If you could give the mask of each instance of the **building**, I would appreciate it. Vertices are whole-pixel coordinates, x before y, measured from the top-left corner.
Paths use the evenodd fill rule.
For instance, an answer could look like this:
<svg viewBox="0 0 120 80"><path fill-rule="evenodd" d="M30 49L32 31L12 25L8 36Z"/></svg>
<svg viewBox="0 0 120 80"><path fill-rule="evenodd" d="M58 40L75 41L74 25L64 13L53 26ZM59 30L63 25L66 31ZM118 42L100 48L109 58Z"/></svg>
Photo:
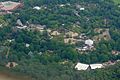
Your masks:
<svg viewBox="0 0 120 80"><path fill-rule="evenodd" d="M90 64L90 68L93 69L104 68L103 64Z"/></svg>
<svg viewBox="0 0 120 80"><path fill-rule="evenodd" d="M23 26L23 24L19 18L16 23L18 26Z"/></svg>
<svg viewBox="0 0 120 80"><path fill-rule="evenodd" d="M13 68L17 66L18 64L15 62L8 62L5 66L9 68Z"/></svg>
<svg viewBox="0 0 120 80"><path fill-rule="evenodd" d="M24 25L23 24L19 18L16 23L16 27L19 29L23 29L28 28L26 27L28 26Z"/></svg>
<svg viewBox="0 0 120 80"><path fill-rule="evenodd" d="M5 11L11 11L16 9L20 7L22 7L23 4L18 2L6 1L4 2L0 2L0 10Z"/></svg>
<svg viewBox="0 0 120 80"><path fill-rule="evenodd" d="M7 41L11 43L12 42L16 40L14 39L8 39Z"/></svg>
<svg viewBox="0 0 120 80"><path fill-rule="evenodd" d="M81 11L86 9L84 8L80 8Z"/></svg>
<svg viewBox="0 0 120 80"><path fill-rule="evenodd" d="M26 26L21 26L23 27L19 26L15 26L19 29L24 29L28 27Z"/></svg>
<svg viewBox="0 0 120 80"><path fill-rule="evenodd" d="M65 6L65 4L61 4L58 6L63 7Z"/></svg>
<svg viewBox="0 0 120 80"><path fill-rule="evenodd" d="M75 69L80 70L85 70L90 69L88 68L95 70L93 69L104 68L103 64L92 64L88 65L90 64L77 63L77 66L76 64Z"/></svg>
<svg viewBox="0 0 120 80"><path fill-rule="evenodd" d="M80 34L79 38L83 40L86 40L88 37L84 34L86 33L81 33L83 34Z"/></svg>
<svg viewBox="0 0 120 80"><path fill-rule="evenodd" d="M0 24L0 28L4 27L3 26L3 24Z"/></svg>
<svg viewBox="0 0 120 80"><path fill-rule="evenodd" d="M82 11L86 9L83 7L82 6L82 5L77 4L76 7L78 9Z"/></svg>
<svg viewBox="0 0 120 80"><path fill-rule="evenodd" d="M75 69L80 70L87 70L89 66L88 64L78 63L77 64L75 67Z"/></svg>
<svg viewBox="0 0 120 80"><path fill-rule="evenodd" d="M94 41L93 43L93 40L89 39L85 41L85 44L89 46L89 47L93 45Z"/></svg>
<svg viewBox="0 0 120 80"><path fill-rule="evenodd" d="M106 67L107 66L115 65L117 61L109 61L102 64Z"/></svg>
<svg viewBox="0 0 120 80"><path fill-rule="evenodd" d="M24 45L28 48L30 45L30 44L25 43L27 44Z"/></svg>
<svg viewBox="0 0 120 80"><path fill-rule="evenodd" d="M115 55L119 55L120 53L119 51L113 50L112 49L112 54Z"/></svg>

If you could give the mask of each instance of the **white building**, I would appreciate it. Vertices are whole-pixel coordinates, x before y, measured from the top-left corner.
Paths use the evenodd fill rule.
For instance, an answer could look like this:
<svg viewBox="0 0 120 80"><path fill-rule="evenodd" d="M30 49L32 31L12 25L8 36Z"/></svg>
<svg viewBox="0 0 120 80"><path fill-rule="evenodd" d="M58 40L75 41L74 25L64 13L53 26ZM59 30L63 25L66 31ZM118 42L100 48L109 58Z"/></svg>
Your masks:
<svg viewBox="0 0 120 80"><path fill-rule="evenodd" d="M15 26L19 29L23 29L27 28L27 26Z"/></svg>
<svg viewBox="0 0 120 80"><path fill-rule="evenodd" d="M94 42L92 41L94 40L89 39L85 41L85 44L89 46L92 46Z"/></svg>
<svg viewBox="0 0 120 80"><path fill-rule="evenodd" d="M19 18L16 23L17 26L15 26L19 29L23 29L28 28L26 27L28 26L24 25L23 24Z"/></svg>
<svg viewBox="0 0 120 80"><path fill-rule="evenodd" d="M42 8L38 6L34 6L36 7L33 7L33 9L40 10Z"/></svg>
<svg viewBox="0 0 120 80"><path fill-rule="evenodd" d="M1 27L4 25L0 24L0 28Z"/></svg>
<svg viewBox="0 0 120 80"><path fill-rule="evenodd" d="M29 44L24 45L27 47L28 47L31 45Z"/></svg>
<svg viewBox="0 0 120 80"><path fill-rule="evenodd" d="M23 26L23 24L19 18L16 23L18 26Z"/></svg>
<svg viewBox="0 0 120 80"><path fill-rule="evenodd" d="M64 5L66 4L62 4L58 6L63 7L66 6Z"/></svg>
<svg viewBox="0 0 120 80"><path fill-rule="evenodd" d="M81 11L85 10L85 8L80 8Z"/></svg>
<svg viewBox="0 0 120 80"><path fill-rule="evenodd" d="M78 63L77 64L75 67L75 69L80 70L87 70L89 66L88 64Z"/></svg>
<svg viewBox="0 0 120 80"><path fill-rule="evenodd" d="M104 66L101 64L90 64L91 69L103 68Z"/></svg>
<svg viewBox="0 0 120 80"><path fill-rule="evenodd" d="M76 64L75 69L80 70L87 70L89 68L94 70L95 69L104 68L103 64L90 64L90 65L82 63L77 63L77 66Z"/></svg>

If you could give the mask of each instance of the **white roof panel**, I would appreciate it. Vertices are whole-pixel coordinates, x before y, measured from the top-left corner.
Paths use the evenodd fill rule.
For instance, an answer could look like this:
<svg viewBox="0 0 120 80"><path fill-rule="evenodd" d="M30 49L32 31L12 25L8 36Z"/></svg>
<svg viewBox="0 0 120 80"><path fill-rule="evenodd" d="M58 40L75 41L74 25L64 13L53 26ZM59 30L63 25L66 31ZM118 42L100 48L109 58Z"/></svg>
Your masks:
<svg viewBox="0 0 120 80"><path fill-rule="evenodd" d="M90 65L91 69L103 68L103 65L101 64L92 64Z"/></svg>
<svg viewBox="0 0 120 80"><path fill-rule="evenodd" d="M81 63L77 63L77 66L76 64L75 69L80 70L86 70L89 66L89 65Z"/></svg>

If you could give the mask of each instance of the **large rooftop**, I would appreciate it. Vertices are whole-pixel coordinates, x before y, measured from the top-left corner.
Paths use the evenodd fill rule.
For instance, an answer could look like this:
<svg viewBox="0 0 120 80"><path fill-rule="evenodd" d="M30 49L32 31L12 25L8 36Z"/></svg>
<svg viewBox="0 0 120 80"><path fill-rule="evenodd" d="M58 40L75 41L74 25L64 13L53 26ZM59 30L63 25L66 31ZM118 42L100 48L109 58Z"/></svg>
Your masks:
<svg viewBox="0 0 120 80"><path fill-rule="evenodd" d="M77 66L76 64L75 69L80 70L86 70L90 67L92 69L104 68L103 64L92 64L88 65L90 64L77 63Z"/></svg>

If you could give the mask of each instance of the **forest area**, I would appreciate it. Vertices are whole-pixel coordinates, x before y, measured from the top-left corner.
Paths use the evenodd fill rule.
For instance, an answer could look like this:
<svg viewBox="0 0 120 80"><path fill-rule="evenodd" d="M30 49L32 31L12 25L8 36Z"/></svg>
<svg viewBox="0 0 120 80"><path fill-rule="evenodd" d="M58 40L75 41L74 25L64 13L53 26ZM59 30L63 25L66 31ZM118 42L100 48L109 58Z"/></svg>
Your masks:
<svg viewBox="0 0 120 80"><path fill-rule="evenodd" d="M19 8L15 10L13 10L12 14L0 15L0 68L1 68L5 69L14 74L16 74L15 73L29 76L33 80L119 80L120 78L120 62L117 62L115 65L109 66L105 68L92 70L80 71L76 70L74 67L77 63L78 62L89 64L100 63L104 63L110 61L116 61L120 59L120 4L119 6L120 2L119 0L21 0L21 4L22 2L24 4L22 8ZM76 47L80 47L85 44L82 42L77 42L74 44L65 44L64 41L64 37L67 31L71 31L76 32L80 35L84 33L86 36L94 41L94 48L93 50L83 51L77 52ZM46 25L45 29L41 32L37 29L30 28L28 27L25 29L20 29L16 27L18 19L26 26L31 24L38 25ZM109 35L107 39L103 37L99 40L94 39L97 37L108 30ZM10 62L14 62L18 64L16 67L12 68L6 68L5 65ZM51 33L48 33L48 30L55 31L57 31L61 34L56 36L51 35ZM10 0L12 1L19 2L19 0ZM33 8L38 7L39 5L39 10ZM98 30L102 30L103 31L97 32L96 29ZM76 40L79 37L75 37ZM5 0L0 0L0 2L3 1ZM66 38L69 37L68 34Z"/></svg>

